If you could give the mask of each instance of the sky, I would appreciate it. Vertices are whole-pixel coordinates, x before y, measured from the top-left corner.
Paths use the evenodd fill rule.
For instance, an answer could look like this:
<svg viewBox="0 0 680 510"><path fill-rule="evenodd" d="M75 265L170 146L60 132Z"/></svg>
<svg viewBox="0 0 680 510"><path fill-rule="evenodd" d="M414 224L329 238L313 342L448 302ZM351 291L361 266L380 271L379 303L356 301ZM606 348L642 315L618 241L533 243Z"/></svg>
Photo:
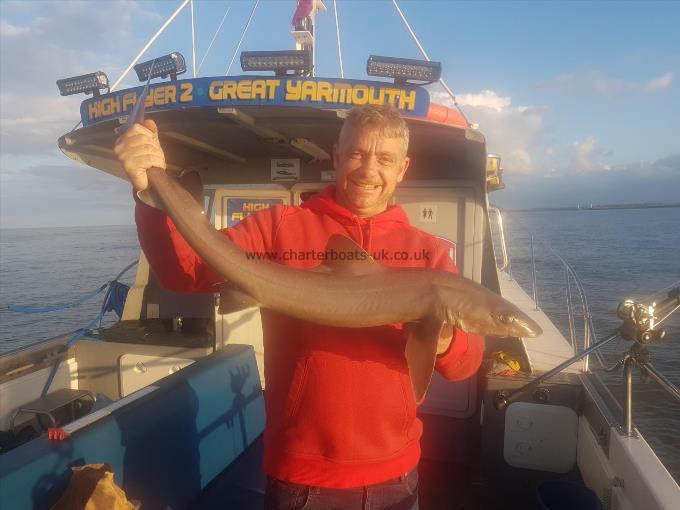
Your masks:
<svg viewBox="0 0 680 510"><path fill-rule="evenodd" d="M506 189L492 193L490 201L507 208L570 206L580 203L680 202L680 38L677 26L680 19L680 2L469 2L402 0L398 3L431 59L443 62L443 76L467 116L487 136L488 151L502 155ZM113 83L147 41L181 3L173 0L157 1L108 0L96 1L4 1L0 1L0 228L133 224L133 205L129 184L70 160L57 149L57 138L71 130L79 120L79 104L89 96L60 97L55 80L102 69ZM422 58L418 49L390 1L337 0L345 77L366 80L365 67L368 54ZM255 1L251 0L195 0L196 54L200 77L225 75ZM289 23L295 6L295 0L261 0L240 50L293 49ZM340 76L332 0L327 0L328 12L318 16L316 76ZM155 42L143 60L180 50L191 69L191 16L187 7ZM432 101L451 105L451 99L439 85L429 86ZM133 70L119 88L139 85ZM228 8L224 25L206 56L206 52ZM237 57L229 74L241 74Z"/></svg>

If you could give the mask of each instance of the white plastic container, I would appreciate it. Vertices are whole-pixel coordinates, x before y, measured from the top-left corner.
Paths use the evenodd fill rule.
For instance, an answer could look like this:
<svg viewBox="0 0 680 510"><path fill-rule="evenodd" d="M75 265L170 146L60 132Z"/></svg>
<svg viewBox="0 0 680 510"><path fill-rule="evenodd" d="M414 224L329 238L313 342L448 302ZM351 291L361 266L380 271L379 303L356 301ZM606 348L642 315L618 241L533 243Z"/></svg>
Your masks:
<svg viewBox="0 0 680 510"><path fill-rule="evenodd" d="M511 404L507 409L505 423L504 446L504 458L511 466L560 473L570 472L576 461L578 430L578 416L572 409L562 406L517 402Z"/></svg>

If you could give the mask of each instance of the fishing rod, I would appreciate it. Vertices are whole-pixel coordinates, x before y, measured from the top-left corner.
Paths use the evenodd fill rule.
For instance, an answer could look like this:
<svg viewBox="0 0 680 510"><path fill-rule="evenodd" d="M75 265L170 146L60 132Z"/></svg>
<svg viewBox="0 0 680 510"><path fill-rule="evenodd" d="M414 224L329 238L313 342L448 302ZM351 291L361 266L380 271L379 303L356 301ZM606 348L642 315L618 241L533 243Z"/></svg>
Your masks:
<svg viewBox="0 0 680 510"><path fill-rule="evenodd" d="M128 117L127 122L114 130L114 133L118 136L120 136L133 126L136 123L143 123L145 116L145 106L146 100L151 78L153 77L153 73L157 58L152 60L146 83L141 93L137 98L132 111Z"/></svg>
<svg viewBox="0 0 680 510"><path fill-rule="evenodd" d="M625 433L629 436L634 435L632 424L632 372L634 367L638 367L644 376L649 376L676 399L680 402L680 389L659 372L649 361L650 355L647 346L663 339L667 331L659 327L670 315L680 308L680 286L676 286L669 291L666 298L659 302L637 303L630 299L623 301L617 309L617 315L624 321L612 334L516 390L511 392L499 391L494 397L494 407L499 410L505 409L509 404L537 388L541 384L574 363L618 337L631 341L631 346L615 364L605 370L611 372L623 366L626 385L625 420Z"/></svg>

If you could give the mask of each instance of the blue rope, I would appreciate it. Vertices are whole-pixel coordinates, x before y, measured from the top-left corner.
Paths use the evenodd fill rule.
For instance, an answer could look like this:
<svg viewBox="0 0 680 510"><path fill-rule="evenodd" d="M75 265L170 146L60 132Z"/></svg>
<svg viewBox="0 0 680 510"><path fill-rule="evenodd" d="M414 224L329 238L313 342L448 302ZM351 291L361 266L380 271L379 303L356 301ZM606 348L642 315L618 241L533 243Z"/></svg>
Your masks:
<svg viewBox="0 0 680 510"><path fill-rule="evenodd" d="M79 340L93 329L97 322L101 320L104 312L100 312L95 318L84 327L76 331L74 335L65 345L61 352L66 352ZM46 382L41 392L41 397L46 396L57 372L60 362L56 361L52 366Z"/></svg>
<svg viewBox="0 0 680 510"><path fill-rule="evenodd" d="M129 289L127 285L122 284L117 281L121 276L138 263L138 261L134 261L123 269L109 284L109 287L103 301L99 316L99 328L102 324L103 315L109 311L114 311L120 320L122 316L124 305Z"/></svg>
<svg viewBox="0 0 680 510"><path fill-rule="evenodd" d="M100 317L111 311L115 312L119 320L122 318L122 315L126 298L129 290L128 286L117 281L111 281L104 299L100 313ZM100 321L100 327L101 325L101 319Z"/></svg>
<svg viewBox="0 0 680 510"><path fill-rule="evenodd" d="M123 292L122 287L128 288L124 284L120 284L117 280L121 277L131 268L135 266L138 262L134 261L123 269L114 279L95 290L83 296L72 302L45 307L8 306L0 310L15 313L26 314L47 313L76 307L82 304L96 296L104 290L108 288L102 309L107 306L110 300L109 298L113 287L115 292L113 306L106 311L114 310L120 319L122 315L122 308L119 301L122 295L123 304L128 291Z"/></svg>
<svg viewBox="0 0 680 510"><path fill-rule="evenodd" d="M129 287L119 282L118 279L131 268L139 262L135 261L123 269L113 280L103 285L95 291L70 304L39 308L17 307L7 307L6 310L19 313L41 313L60 310L77 306L97 295L103 290L108 288L104 301L99 314L84 327L76 331L73 337L67 342L62 352L68 351L72 346L93 329L98 322L100 327L104 315L109 311L114 311L120 320ZM41 397L45 396L49 390L60 364L57 360L52 366L46 382L41 393Z"/></svg>
<svg viewBox="0 0 680 510"><path fill-rule="evenodd" d="M85 326L76 332L72 338L68 341L66 345L66 349L71 347L79 340L84 336L90 332L91 332L94 327L100 319L103 314L100 312L96 317Z"/></svg>

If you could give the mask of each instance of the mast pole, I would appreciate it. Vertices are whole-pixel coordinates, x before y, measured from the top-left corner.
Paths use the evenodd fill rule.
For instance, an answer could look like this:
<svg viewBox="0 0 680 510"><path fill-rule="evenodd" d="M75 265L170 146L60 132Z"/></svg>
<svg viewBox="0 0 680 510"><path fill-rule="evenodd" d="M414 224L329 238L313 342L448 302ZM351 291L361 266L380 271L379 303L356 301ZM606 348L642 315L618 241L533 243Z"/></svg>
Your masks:
<svg viewBox="0 0 680 510"><path fill-rule="evenodd" d="M316 36L315 23L317 11L326 12L326 7L322 0L298 0L296 9L293 20L293 29L291 34L295 42L295 46L296 50L305 50L311 52L312 64L311 76L315 76L316 64L315 42Z"/></svg>
<svg viewBox="0 0 680 510"><path fill-rule="evenodd" d="M195 32L194 9L194 5L193 0L190 1L191 21L191 27L192 49L192 54L193 74L193 78L196 78L196 74L197 70L196 65L195 42Z"/></svg>
<svg viewBox="0 0 680 510"><path fill-rule="evenodd" d="M336 0L333 0L334 13L336 29L336 34L338 50L339 60L340 72L341 78L345 79L344 78L344 73L342 56L342 52L340 40L339 23L338 17Z"/></svg>

